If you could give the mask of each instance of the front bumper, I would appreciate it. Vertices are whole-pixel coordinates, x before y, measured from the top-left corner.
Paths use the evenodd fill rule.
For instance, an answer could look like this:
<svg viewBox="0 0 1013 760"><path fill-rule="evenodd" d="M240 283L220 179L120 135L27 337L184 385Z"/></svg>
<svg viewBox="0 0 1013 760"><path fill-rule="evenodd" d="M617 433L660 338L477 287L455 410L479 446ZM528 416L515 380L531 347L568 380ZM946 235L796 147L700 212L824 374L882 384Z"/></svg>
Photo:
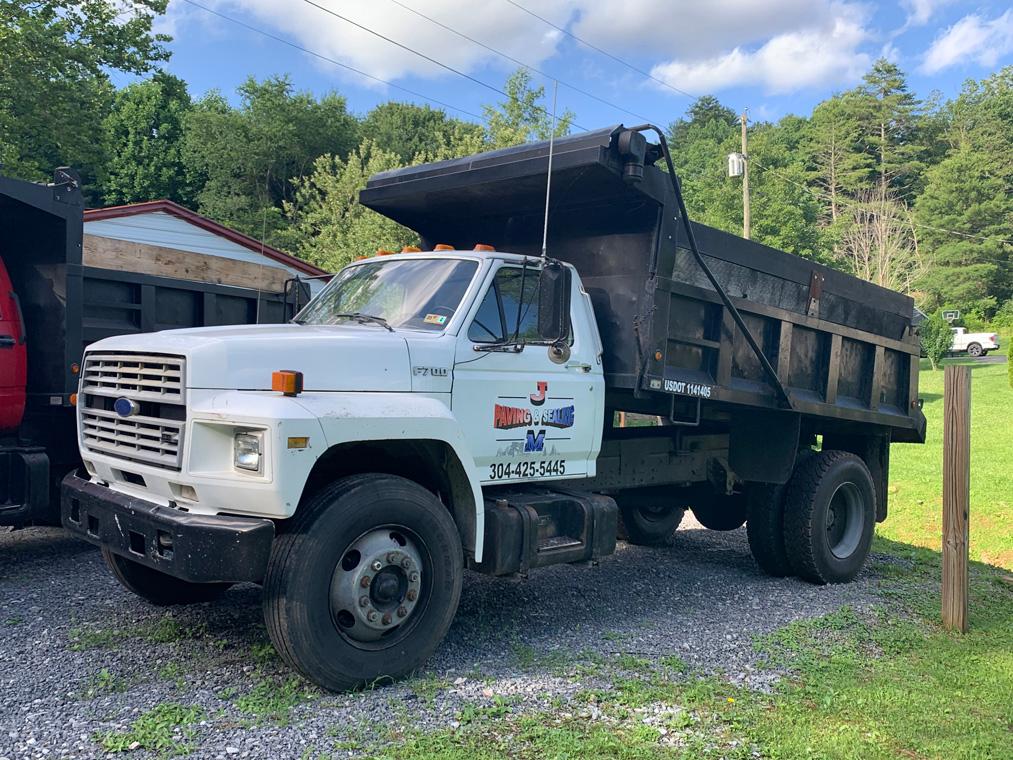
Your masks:
<svg viewBox="0 0 1013 760"><path fill-rule="evenodd" d="M274 522L267 519L201 515L182 512L121 493L72 473L63 480L61 497L62 521L66 529L94 544L102 546L117 554L180 579L192 582L259 582L263 579L275 532Z"/></svg>

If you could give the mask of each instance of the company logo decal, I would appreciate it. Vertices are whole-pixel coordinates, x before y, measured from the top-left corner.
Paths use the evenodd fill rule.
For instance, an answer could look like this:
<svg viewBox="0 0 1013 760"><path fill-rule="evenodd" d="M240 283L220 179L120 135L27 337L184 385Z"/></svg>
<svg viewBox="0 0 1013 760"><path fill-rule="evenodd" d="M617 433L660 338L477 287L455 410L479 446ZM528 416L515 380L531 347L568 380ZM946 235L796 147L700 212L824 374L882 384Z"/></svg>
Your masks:
<svg viewBox="0 0 1013 760"><path fill-rule="evenodd" d="M545 452L547 443L556 440L569 440L567 436L552 435L547 429L564 430L572 427L575 420L575 408L573 403L542 408L547 402L572 401L569 397L553 399L549 394L549 386L547 381L537 381L535 392L526 397L520 396L500 396L494 405L493 426L495 430L510 431L523 429L523 436L519 435L496 439L507 445L501 449L500 454ZM517 406L517 402L527 400L531 407Z"/></svg>
<svg viewBox="0 0 1013 760"><path fill-rule="evenodd" d="M540 406L544 404L548 388L548 384L547 381L537 381L537 392L530 395L529 398L532 404L536 406Z"/></svg>

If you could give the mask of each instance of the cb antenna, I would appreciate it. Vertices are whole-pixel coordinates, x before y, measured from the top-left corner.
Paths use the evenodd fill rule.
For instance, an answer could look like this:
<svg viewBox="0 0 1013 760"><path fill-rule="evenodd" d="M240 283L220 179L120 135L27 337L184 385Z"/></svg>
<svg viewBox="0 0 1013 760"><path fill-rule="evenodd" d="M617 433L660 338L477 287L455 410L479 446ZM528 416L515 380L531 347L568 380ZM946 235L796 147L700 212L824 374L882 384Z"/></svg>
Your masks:
<svg viewBox="0 0 1013 760"><path fill-rule="evenodd" d="M554 135L556 127L556 107L558 87L558 81L553 79L553 93L551 117L551 125L549 143L548 163L543 234L541 253L542 264L544 265L547 254L547 240L549 217L549 208L551 193L551 182L554 146Z"/></svg>

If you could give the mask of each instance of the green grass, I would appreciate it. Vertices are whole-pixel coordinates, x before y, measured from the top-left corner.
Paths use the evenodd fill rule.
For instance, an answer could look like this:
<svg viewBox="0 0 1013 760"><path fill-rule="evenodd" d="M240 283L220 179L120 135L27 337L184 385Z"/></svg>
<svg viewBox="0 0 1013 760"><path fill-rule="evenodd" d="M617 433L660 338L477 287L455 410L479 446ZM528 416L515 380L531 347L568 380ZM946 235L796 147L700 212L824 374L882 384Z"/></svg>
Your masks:
<svg viewBox="0 0 1013 760"><path fill-rule="evenodd" d="M843 608L820 619L800 621L755 641L768 665L789 673L771 695L734 687L716 676L700 678L684 672L679 662L664 663L658 668L616 675L610 687L587 690L557 709L534 713L515 710L504 700L464 709L458 729L432 733L394 732L392 746L374 751L377 758L462 760L505 757L520 758L730 758L877 760L891 758L938 758L942 760L1006 760L1013 745L1013 590L1000 570L975 562L972 567L970 633L962 636L943 631L938 624L939 553L879 538L875 549L892 557L881 574L885 605L872 611Z"/></svg>
<svg viewBox="0 0 1013 760"><path fill-rule="evenodd" d="M1013 390L1009 387L1006 364L990 364L968 359L949 359L943 364L960 363L970 366L972 371L970 554L973 559L1013 570L1013 415ZM920 397L924 399L924 410L927 420L927 439L924 445L898 444L892 445L888 520L878 526L879 535L902 542L937 549L941 546L942 516L942 452L943 370L932 371L923 359L920 377ZM1007 353L1009 339L1004 337L1002 353Z"/></svg>
<svg viewBox="0 0 1013 760"><path fill-rule="evenodd" d="M173 703L163 703L145 713L131 724L130 728L127 732L113 731L97 734L93 737L109 753L133 751L137 749L154 750L166 755L183 754L189 749L183 740L192 736L192 725L198 722L204 714L200 708Z"/></svg>
<svg viewBox="0 0 1013 760"><path fill-rule="evenodd" d="M291 711L300 704L310 699L311 695L307 690L305 682L298 678L292 678L281 682L271 679L260 680L251 691L235 700L236 708L260 720L267 720L282 725L289 723Z"/></svg>

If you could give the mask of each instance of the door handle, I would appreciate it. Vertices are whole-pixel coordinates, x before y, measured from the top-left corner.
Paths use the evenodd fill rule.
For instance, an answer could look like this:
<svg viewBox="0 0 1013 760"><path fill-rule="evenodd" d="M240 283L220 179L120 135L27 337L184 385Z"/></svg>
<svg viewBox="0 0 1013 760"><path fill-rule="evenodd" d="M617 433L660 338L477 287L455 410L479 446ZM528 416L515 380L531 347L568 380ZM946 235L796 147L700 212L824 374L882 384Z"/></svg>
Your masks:
<svg viewBox="0 0 1013 760"><path fill-rule="evenodd" d="M16 345L16 341L14 337L9 335L0 335L0 348L11 348Z"/></svg>
<svg viewBox="0 0 1013 760"><path fill-rule="evenodd" d="M586 373L590 372L592 368L591 364L583 362L569 362L564 365L566 369L576 369Z"/></svg>

